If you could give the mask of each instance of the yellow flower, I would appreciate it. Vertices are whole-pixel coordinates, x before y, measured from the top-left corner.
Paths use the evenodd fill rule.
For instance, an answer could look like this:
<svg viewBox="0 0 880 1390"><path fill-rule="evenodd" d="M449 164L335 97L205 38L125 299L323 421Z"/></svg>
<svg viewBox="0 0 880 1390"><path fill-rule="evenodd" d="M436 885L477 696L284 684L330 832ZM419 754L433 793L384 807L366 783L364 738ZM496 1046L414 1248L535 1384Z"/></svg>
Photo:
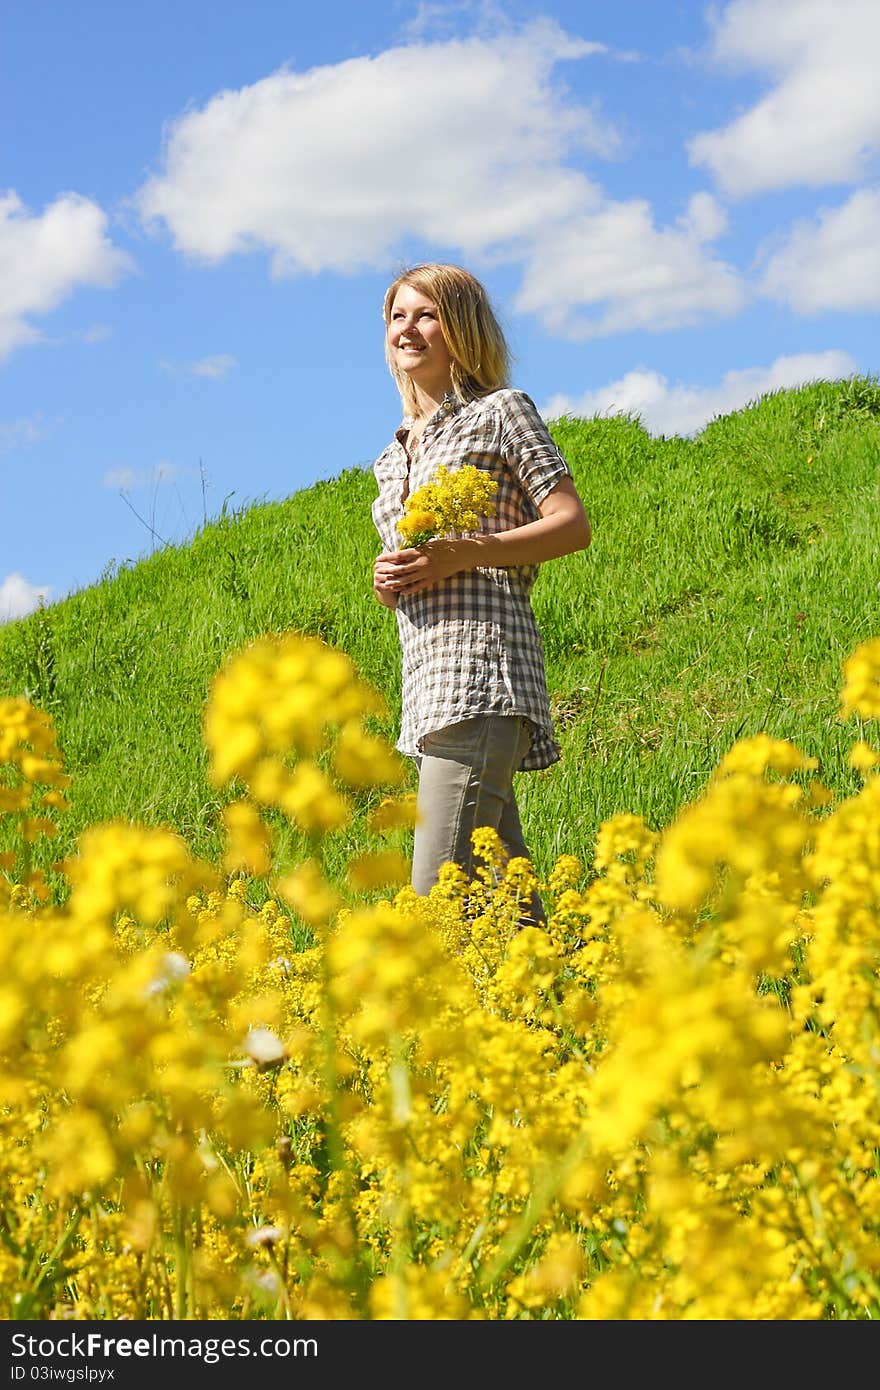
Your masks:
<svg viewBox="0 0 880 1390"><path fill-rule="evenodd" d="M393 886L405 883L409 877L410 867L408 859L396 850L384 850L374 853L368 853L357 856L350 862L347 875L348 881L353 888L359 890L388 885Z"/></svg>
<svg viewBox="0 0 880 1390"><path fill-rule="evenodd" d="M579 857L569 854L563 854L558 856L547 880L547 885L553 893L562 893L575 887L583 872L583 865Z"/></svg>
<svg viewBox="0 0 880 1390"><path fill-rule="evenodd" d="M397 529L410 546L417 546L436 536L468 533L478 529L481 518L495 515L495 506L492 500L497 490L497 480L484 470L472 465L464 465L454 471L442 464L438 469L436 480L415 490L406 500L404 516L397 522Z"/></svg>
<svg viewBox="0 0 880 1390"><path fill-rule="evenodd" d="M494 828L487 826L479 826L473 830L471 834L474 856L488 866L499 868L505 859L505 851L499 834Z"/></svg>
<svg viewBox="0 0 880 1390"><path fill-rule="evenodd" d="M276 886L279 894L308 924L317 925L329 921L341 905L341 897L324 877L316 860L306 860L278 880Z"/></svg>
<svg viewBox="0 0 880 1390"><path fill-rule="evenodd" d="M397 524L398 531L409 546L417 546L425 541L438 534L438 519L436 513L421 507L409 507L404 515Z"/></svg>
<svg viewBox="0 0 880 1390"><path fill-rule="evenodd" d="M351 720L346 723L339 732L333 752L333 767L338 777L349 786L354 788L401 784L404 778L404 762L399 753L391 747L385 739L365 731L359 721Z"/></svg>
<svg viewBox="0 0 880 1390"><path fill-rule="evenodd" d="M864 740L860 740L853 745L848 756L848 762L850 766L859 771L867 771L876 766L880 761L880 754Z"/></svg>
<svg viewBox="0 0 880 1390"><path fill-rule="evenodd" d="M20 1024L26 1013L27 1005L24 994L20 991L15 982L11 982L0 985L0 1046L5 1047L8 1042L15 1037Z"/></svg>
<svg viewBox="0 0 880 1390"><path fill-rule="evenodd" d="M40 1144L40 1150L50 1170L46 1188L51 1195L61 1197L65 1195L100 1189L113 1177L116 1164L114 1152L105 1125L97 1114L90 1110L74 1109L57 1121L56 1125L47 1131Z"/></svg>
<svg viewBox="0 0 880 1390"><path fill-rule="evenodd" d="M843 718L854 713L863 719L880 718L880 637L874 637L860 644L843 663L844 687L840 696L840 715Z"/></svg>
<svg viewBox="0 0 880 1390"><path fill-rule="evenodd" d="M280 807L300 828L308 833L322 833L340 828L348 823L352 810L346 799L337 792L329 778L315 761L302 760L290 775L278 799Z"/></svg>
<svg viewBox="0 0 880 1390"><path fill-rule="evenodd" d="M417 800L414 793L409 793L396 798L385 797L371 813L369 819L369 827L375 833L383 833L390 830L413 827L417 821Z"/></svg>
<svg viewBox="0 0 880 1390"><path fill-rule="evenodd" d="M721 760L714 776L720 777L737 772L744 772L754 776L759 776L769 769L786 777L796 770L813 770L819 765L816 759L805 755L794 745L787 740L775 739L764 733L740 739Z"/></svg>
<svg viewBox="0 0 880 1390"><path fill-rule="evenodd" d="M221 817L226 833L227 841L223 859L224 867L229 873L248 872L261 877L270 871L272 860L271 856L272 842L268 827L264 823L256 807L248 801L238 800L228 804L222 811Z"/></svg>

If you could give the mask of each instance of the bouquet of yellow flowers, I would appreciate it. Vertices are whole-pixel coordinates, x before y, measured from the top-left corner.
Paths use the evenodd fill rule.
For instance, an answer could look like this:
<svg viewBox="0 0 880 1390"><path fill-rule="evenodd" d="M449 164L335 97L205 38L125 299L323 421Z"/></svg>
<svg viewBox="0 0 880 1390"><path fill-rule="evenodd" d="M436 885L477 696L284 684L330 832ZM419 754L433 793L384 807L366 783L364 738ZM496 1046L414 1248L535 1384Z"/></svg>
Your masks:
<svg viewBox="0 0 880 1390"><path fill-rule="evenodd" d="M435 537L456 533L463 534L478 529L480 516L495 516L495 507L492 500L497 490L497 481L482 469L468 464L453 471L442 465L438 468L436 480L416 489L406 500L404 514L397 523L397 529L408 546L416 547Z"/></svg>

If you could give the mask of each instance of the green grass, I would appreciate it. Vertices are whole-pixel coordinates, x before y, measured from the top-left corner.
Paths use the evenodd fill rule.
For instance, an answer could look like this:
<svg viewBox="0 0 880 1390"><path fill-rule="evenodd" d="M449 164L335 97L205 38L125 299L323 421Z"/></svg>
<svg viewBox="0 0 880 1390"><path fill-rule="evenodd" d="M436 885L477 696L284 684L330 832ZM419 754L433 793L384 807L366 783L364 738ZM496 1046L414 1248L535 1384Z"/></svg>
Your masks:
<svg viewBox="0 0 880 1390"><path fill-rule="evenodd" d="M551 429L572 466L595 531L591 548L545 565L533 593L563 757L552 769L518 779L524 827L540 872L562 851L589 857L597 826L616 811L638 812L659 829L697 792L735 739L764 729L819 758L822 780L841 796L858 785L845 757L860 728L836 718L843 660L860 640L880 633L880 549L877 520L880 497L880 387L872 377L769 394L741 411L714 420L695 438L651 438L634 418L555 421ZM221 796L206 782L201 720L209 683L226 656L259 634L295 629L319 636L350 654L362 675L386 695L391 713L383 731L395 736L400 692L396 623L371 595L371 567L378 545L369 514L375 488L370 470L344 467L337 476L276 503L249 505L202 527L185 546L163 549L50 607L0 629L0 695L25 694L53 716L74 787L51 858L69 853L84 825L116 817L176 827L200 855L216 856ZM340 869L363 836L364 802L353 826L337 839L328 861ZM296 836L288 836L287 853L299 853Z"/></svg>

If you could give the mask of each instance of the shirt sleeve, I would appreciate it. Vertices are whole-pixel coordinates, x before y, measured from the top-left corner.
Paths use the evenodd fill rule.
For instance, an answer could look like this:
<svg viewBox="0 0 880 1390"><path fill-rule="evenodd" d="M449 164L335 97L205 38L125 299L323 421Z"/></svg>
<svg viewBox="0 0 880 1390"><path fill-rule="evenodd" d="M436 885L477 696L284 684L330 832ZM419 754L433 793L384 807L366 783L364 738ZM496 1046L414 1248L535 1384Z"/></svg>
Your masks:
<svg viewBox="0 0 880 1390"><path fill-rule="evenodd" d="M537 506L563 478L572 476L571 468L553 440L548 428L532 400L526 393L516 390L508 390L498 394L501 419L501 445L502 453L521 486Z"/></svg>

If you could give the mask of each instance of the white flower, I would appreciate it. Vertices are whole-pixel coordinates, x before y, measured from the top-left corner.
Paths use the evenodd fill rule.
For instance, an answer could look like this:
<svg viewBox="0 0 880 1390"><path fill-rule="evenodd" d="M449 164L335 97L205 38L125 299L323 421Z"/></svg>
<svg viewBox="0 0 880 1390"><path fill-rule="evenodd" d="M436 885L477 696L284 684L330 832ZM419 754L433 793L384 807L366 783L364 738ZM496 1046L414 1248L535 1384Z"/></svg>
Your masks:
<svg viewBox="0 0 880 1390"><path fill-rule="evenodd" d="M273 1031L264 1027L250 1028L245 1040L244 1050L247 1056L260 1068L269 1067L280 1064L287 1058L287 1052L283 1044Z"/></svg>
<svg viewBox="0 0 880 1390"><path fill-rule="evenodd" d="M247 1245L252 1248L263 1248L270 1247L284 1237L284 1231L280 1226L266 1225L249 1231L246 1238Z"/></svg>
<svg viewBox="0 0 880 1390"><path fill-rule="evenodd" d="M183 980L191 971L190 965L186 958L179 952L168 952L163 955L161 970L147 988L147 994L152 995L160 993Z"/></svg>

